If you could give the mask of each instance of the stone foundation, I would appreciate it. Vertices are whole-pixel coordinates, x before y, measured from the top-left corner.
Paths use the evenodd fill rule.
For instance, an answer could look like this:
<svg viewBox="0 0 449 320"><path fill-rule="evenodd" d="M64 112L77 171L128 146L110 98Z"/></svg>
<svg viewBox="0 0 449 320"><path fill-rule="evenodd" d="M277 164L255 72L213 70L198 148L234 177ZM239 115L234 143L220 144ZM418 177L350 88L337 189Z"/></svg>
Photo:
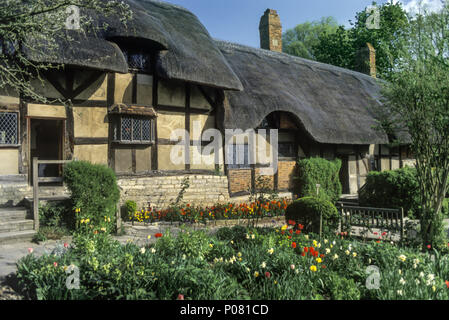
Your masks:
<svg viewBox="0 0 449 320"><path fill-rule="evenodd" d="M10 207L19 205L23 201L25 197L32 197L32 188L26 182L20 183L0 183L0 207Z"/></svg>
<svg viewBox="0 0 449 320"><path fill-rule="evenodd" d="M228 181L227 176L203 175L183 175L179 176L149 177L135 178L137 177L122 178L118 179L121 195L120 203L124 204L128 199L136 202L139 208L147 207L150 202L152 207L163 209L169 206L171 202L175 201L181 190L184 178L189 178L190 187L184 192L183 202L199 205L210 206L219 202L229 202Z"/></svg>

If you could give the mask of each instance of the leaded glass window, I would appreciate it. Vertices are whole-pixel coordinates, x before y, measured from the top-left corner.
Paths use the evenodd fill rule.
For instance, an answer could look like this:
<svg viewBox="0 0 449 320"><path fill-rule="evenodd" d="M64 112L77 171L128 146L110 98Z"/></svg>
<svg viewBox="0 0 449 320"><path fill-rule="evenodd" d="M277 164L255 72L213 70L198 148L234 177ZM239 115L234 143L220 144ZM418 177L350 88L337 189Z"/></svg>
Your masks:
<svg viewBox="0 0 449 320"><path fill-rule="evenodd" d="M154 143L155 137L155 132L154 118L143 117L123 115L118 118L117 125L114 131L115 138L113 139L117 142L128 143Z"/></svg>
<svg viewBox="0 0 449 320"><path fill-rule="evenodd" d="M18 113L14 112L0 112L0 145L13 145L18 144Z"/></svg>

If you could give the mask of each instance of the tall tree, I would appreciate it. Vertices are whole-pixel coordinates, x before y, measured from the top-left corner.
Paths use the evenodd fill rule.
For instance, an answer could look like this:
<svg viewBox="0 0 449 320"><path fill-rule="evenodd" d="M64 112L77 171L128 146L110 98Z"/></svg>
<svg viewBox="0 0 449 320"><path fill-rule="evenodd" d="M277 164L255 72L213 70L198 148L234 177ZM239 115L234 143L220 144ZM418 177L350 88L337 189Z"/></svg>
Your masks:
<svg viewBox="0 0 449 320"><path fill-rule="evenodd" d="M31 61L26 51L36 53L39 57L40 53L50 56L57 46L56 39L70 41L70 35L67 30L80 33L85 33L89 30L94 33L107 26L93 26L91 18L87 15L79 14L79 10L84 10L97 14L102 14L106 16L114 14L124 23L132 17L132 13L128 5L122 1L114 0L109 1L97 0L2 0L0 4L0 91L6 91L13 94L20 94L45 103L47 99L37 92L31 83L31 79L43 79L39 76L43 70L61 67L53 64Z"/></svg>
<svg viewBox="0 0 449 320"><path fill-rule="evenodd" d="M354 61L356 52L350 30L345 29L344 26L339 26L336 32L332 33L324 33L319 36L319 41L314 46L315 57L317 61L349 69L354 69Z"/></svg>
<svg viewBox="0 0 449 320"><path fill-rule="evenodd" d="M379 6L373 1L372 5L378 7L380 21L378 29L371 29L367 27L367 21L370 14L366 11L357 12L355 22L350 30L353 48L356 51L361 48L366 47L366 43L371 43L374 47L376 51L376 66L379 77L386 79L397 62L400 48L399 47L398 39L402 38L407 29L409 22L407 14L400 3L387 2ZM354 61L354 66L351 68L356 70L358 61Z"/></svg>
<svg viewBox="0 0 449 320"><path fill-rule="evenodd" d="M334 17L323 17L321 20L299 24L295 28L287 30L283 35L283 51L287 53L308 59L316 60L314 49L315 46L319 41L320 34L327 33L331 34L337 31L338 23Z"/></svg>
<svg viewBox="0 0 449 320"><path fill-rule="evenodd" d="M310 23L303 23L292 30L288 30L284 35L285 43L284 52L295 55L354 70L358 70L357 51L365 47L367 43L371 43L376 50L377 74L382 78L386 78L389 72L396 62L398 54L397 44L397 40L408 26L408 17L401 4L390 2L378 5L374 1L372 5L377 7L379 11L379 29L371 29L367 27L367 21L370 15L366 10L356 13L355 22L351 22L351 27L338 26L335 19L327 20L329 18L323 18L320 22Z"/></svg>
<svg viewBox="0 0 449 320"><path fill-rule="evenodd" d="M420 218L421 234L424 246L436 246L443 243L444 235L442 226L441 207L448 190L449 164L449 0L446 0L443 10L437 13L419 15L412 19L408 28L397 40L395 65L391 68L388 77L390 81L384 84L385 112L394 122L389 122L387 128L394 130L405 129L410 137L412 150L415 158L421 198L421 214ZM444 246L448 245L445 240Z"/></svg>

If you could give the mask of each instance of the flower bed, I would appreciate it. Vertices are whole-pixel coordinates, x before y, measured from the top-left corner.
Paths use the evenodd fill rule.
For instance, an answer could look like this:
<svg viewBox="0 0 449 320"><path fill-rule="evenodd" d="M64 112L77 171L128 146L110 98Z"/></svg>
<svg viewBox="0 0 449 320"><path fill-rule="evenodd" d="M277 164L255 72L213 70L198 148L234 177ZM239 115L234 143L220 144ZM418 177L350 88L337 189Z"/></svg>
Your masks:
<svg viewBox="0 0 449 320"><path fill-rule="evenodd" d="M431 248L426 252L397 247L389 242L377 241L364 243L347 239L343 236L330 236L319 242L312 234L304 235L300 225L277 228L247 228L240 226L219 229L213 236L203 230L193 231L183 228L176 238L169 233L157 233L156 242L140 247L131 243L122 246L104 233L76 236L71 247L62 249L55 255L47 255L37 258L32 253L18 261L18 277L25 291L31 298L48 299L175 299L180 298L189 299L344 299L449 299L449 259ZM75 266L79 272L79 289L68 290L66 286L70 272Z"/></svg>
<svg viewBox="0 0 449 320"><path fill-rule="evenodd" d="M164 210L158 210L151 207L137 211L129 215L129 221L134 222L147 222L147 223L163 221L190 223L202 223L206 224L212 221L220 220L255 219L285 216L285 211L291 200L281 199L261 202L257 201L250 203L232 204L234 203L222 204L217 204L211 207L204 207L188 204L177 206L173 206Z"/></svg>

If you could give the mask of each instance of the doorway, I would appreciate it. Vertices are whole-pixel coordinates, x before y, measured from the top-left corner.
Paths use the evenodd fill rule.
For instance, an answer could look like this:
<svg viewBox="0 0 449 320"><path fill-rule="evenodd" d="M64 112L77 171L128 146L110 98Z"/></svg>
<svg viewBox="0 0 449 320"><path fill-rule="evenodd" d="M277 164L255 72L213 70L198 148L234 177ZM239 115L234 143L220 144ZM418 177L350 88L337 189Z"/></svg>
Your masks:
<svg viewBox="0 0 449 320"><path fill-rule="evenodd" d="M31 162L34 157L37 157L41 160L63 160L64 129L64 120L44 119L36 119L32 118L30 121L30 148ZM39 177L59 177L61 174L61 165L55 164L39 164Z"/></svg>
<svg viewBox="0 0 449 320"><path fill-rule="evenodd" d="M339 175L341 184L342 186L342 194L349 194L350 192L349 179L349 160L347 155L340 155L339 157L341 160L341 167Z"/></svg>

